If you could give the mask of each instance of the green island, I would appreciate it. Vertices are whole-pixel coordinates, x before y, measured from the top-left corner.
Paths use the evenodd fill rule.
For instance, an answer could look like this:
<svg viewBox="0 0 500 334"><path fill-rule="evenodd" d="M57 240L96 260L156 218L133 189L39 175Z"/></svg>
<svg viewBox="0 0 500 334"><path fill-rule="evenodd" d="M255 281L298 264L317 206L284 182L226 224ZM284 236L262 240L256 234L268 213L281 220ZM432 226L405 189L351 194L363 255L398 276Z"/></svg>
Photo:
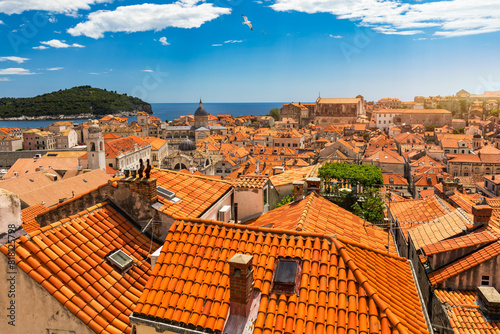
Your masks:
<svg viewBox="0 0 500 334"><path fill-rule="evenodd" d="M103 89L96 88L89 86L79 86L68 89L61 90L29 98L10 98L8 97L0 98L0 118L10 118L26 116L33 117L38 117L57 116L62 115L66 116L91 115L102 115L141 111L152 113L151 105L138 98Z"/></svg>

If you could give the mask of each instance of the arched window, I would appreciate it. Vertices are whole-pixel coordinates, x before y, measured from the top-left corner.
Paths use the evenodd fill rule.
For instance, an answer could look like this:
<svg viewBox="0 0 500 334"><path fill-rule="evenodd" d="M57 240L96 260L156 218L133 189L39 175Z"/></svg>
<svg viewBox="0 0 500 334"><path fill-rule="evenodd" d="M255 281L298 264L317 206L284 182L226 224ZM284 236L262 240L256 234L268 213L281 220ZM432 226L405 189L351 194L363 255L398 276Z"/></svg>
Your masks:
<svg viewBox="0 0 500 334"><path fill-rule="evenodd" d="M96 151L95 144L93 141L91 144L91 151Z"/></svg>
<svg viewBox="0 0 500 334"><path fill-rule="evenodd" d="M102 140L99 145L100 150L103 151L104 149Z"/></svg>
<svg viewBox="0 0 500 334"><path fill-rule="evenodd" d="M153 161L156 161L157 159L157 158L156 154L153 154Z"/></svg>

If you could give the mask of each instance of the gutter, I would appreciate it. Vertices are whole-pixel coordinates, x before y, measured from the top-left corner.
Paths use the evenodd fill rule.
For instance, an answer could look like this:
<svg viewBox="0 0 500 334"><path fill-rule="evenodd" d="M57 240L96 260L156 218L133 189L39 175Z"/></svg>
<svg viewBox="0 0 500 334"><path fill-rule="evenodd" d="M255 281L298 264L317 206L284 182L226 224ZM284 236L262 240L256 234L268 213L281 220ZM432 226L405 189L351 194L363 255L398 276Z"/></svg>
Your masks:
<svg viewBox="0 0 500 334"><path fill-rule="evenodd" d="M434 334L433 328L428 314L427 307L423 300L421 290L419 284L416 282L418 282L415 270L414 269L413 263L408 259L409 264L411 269L414 280L415 286L416 286L420 301L422 306L422 310L426 321L428 330L429 330L429 334ZM432 298L432 295L429 297Z"/></svg>

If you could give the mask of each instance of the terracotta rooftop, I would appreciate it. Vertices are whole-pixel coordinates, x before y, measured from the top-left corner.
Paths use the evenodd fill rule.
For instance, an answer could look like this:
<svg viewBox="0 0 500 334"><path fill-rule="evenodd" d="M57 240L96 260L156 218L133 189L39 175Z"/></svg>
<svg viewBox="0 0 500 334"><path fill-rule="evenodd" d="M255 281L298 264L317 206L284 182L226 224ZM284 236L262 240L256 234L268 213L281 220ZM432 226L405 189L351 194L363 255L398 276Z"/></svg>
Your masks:
<svg viewBox="0 0 500 334"><path fill-rule="evenodd" d="M396 217L399 222L403 224L408 223L427 223L454 210L450 205L434 196L430 198L407 200L403 201L391 202L390 209L392 215Z"/></svg>
<svg viewBox="0 0 500 334"><path fill-rule="evenodd" d="M428 276L430 283L434 285L443 281L460 273L470 269L499 255L500 255L500 240L493 243L470 254L457 260L446 266L429 274Z"/></svg>
<svg viewBox="0 0 500 334"><path fill-rule="evenodd" d="M8 179L14 177L16 171L20 175L22 175L36 172L42 165L43 170L52 169L58 171L65 171L71 169L75 169L79 165L77 157L43 157L41 158L21 158L17 160L3 177L3 179Z"/></svg>
<svg viewBox="0 0 500 334"><path fill-rule="evenodd" d="M388 238L388 233L378 227L368 226L368 222L318 195L311 193L301 200L290 203L276 209L270 211L251 221L249 225L260 227L266 227L283 230L290 230L341 236L347 240L365 245L374 249L385 252L389 251L392 254L397 254L392 238Z"/></svg>
<svg viewBox="0 0 500 334"><path fill-rule="evenodd" d="M168 143L168 141L157 137L141 137L141 139L151 144L152 150L156 150L154 151L161 150L159 149Z"/></svg>
<svg viewBox="0 0 500 334"><path fill-rule="evenodd" d="M270 180L275 187L287 184L291 184L295 181L299 181L307 179L309 177L317 176L317 171L320 165L313 165L311 166L288 170L280 174L276 175L270 176Z"/></svg>
<svg viewBox="0 0 500 334"><path fill-rule="evenodd" d="M429 245L455 236L462 233L468 226L473 224L472 217L463 210L461 209L457 209L436 219L435 219L427 224L420 225L408 231L417 251L426 245Z"/></svg>
<svg viewBox="0 0 500 334"><path fill-rule="evenodd" d="M128 316L134 308L149 277L151 267L145 260L152 245L153 250L159 246L153 243L129 222L106 203L102 203L31 233L29 237L21 236L16 242L16 264L20 268L71 312L96 333L131 333L131 327ZM133 259L134 264L130 270L123 274L109 265L106 258L114 249L120 249ZM0 250L3 254L7 255L7 246L3 245Z"/></svg>
<svg viewBox="0 0 500 334"><path fill-rule="evenodd" d="M422 250L427 256L441 253L455 250L463 248L487 244L498 240L499 239L498 235L487 226L484 226L468 234L454 238L446 240L439 241L435 243L426 245L422 247Z"/></svg>
<svg viewBox="0 0 500 334"><path fill-rule="evenodd" d="M196 219L175 221L168 234L152 274L134 311L134 316L187 328L191 327L211 333L223 331L229 314L229 259L237 253L253 256L253 274L254 288L261 292L256 319L252 326L254 334L271 333L347 333L351 332L382 333L428 333L419 298L408 262L404 259L389 255L352 243L346 243L323 235L299 232L290 232ZM284 296L271 289L273 269L277 259L287 256L301 260L302 270L298 295Z"/></svg>
<svg viewBox="0 0 500 334"><path fill-rule="evenodd" d="M19 195L20 199L25 203L31 206L43 202L45 206L49 207L58 204L61 199L69 199L73 197L107 183L110 178L111 177L101 170L93 170L93 171L75 176L71 178L51 183L42 187L35 188L31 191Z"/></svg>
<svg viewBox="0 0 500 334"><path fill-rule="evenodd" d="M450 321L450 325L454 332L459 334L466 333L496 334L500 333L500 322L496 321L490 321L486 319L480 310L480 308L475 302L477 298L476 295L476 291L465 291L459 290L455 291L451 291L436 289L435 294L443 305Z"/></svg>
<svg viewBox="0 0 500 334"><path fill-rule="evenodd" d="M151 169L151 178L157 178L157 187L162 187L170 191L175 193L175 197L179 197L180 201L174 203L160 196L157 200L164 205L158 210L170 216L195 217L199 217L210 207L232 188L232 183L227 181L213 179L208 177L158 169Z"/></svg>
<svg viewBox="0 0 500 334"><path fill-rule="evenodd" d="M402 174L382 174L384 184L387 185L397 185L408 186L408 182L404 177Z"/></svg>
<svg viewBox="0 0 500 334"><path fill-rule="evenodd" d="M261 189L262 188L268 183L269 179L264 177L243 177L233 180L233 184L235 188L257 188Z"/></svg>
<svg viewBox="0 0 500 334"><path fill-rule="evenodd" d="M38 229L40 226L36 220L35 219L36 216L45 213L48 209L44 205L40 204L36 204L36 205L31 206L22 210L21 209L22 224L23 228L26 232L30 233Z"/></svg>

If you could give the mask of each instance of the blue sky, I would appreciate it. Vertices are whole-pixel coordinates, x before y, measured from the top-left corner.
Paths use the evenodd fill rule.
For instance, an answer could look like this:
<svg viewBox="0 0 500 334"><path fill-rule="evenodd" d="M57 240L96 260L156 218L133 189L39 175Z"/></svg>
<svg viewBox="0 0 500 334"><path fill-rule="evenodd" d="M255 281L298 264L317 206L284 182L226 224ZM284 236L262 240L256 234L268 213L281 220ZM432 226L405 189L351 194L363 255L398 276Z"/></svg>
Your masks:
<svg viewBox="0 0 500 334"><path fill-rule="evenodd" d="M0 0L0 96L26 97L80 85L90 85L140 97L149 102L193 102L201 97L208 102L314 101L320 91L323 97L353 97L361 93L369 101L390 96L409 101L416 95L453 94L463 88L473 93L481 93L486 90L500 90L500 70L498 63L500 28L500 0L447 0L419 1L367 0L206 0L151 1L99 0ZM246 15L254 27L253 32L243 23L242 14Z"/></svg>

